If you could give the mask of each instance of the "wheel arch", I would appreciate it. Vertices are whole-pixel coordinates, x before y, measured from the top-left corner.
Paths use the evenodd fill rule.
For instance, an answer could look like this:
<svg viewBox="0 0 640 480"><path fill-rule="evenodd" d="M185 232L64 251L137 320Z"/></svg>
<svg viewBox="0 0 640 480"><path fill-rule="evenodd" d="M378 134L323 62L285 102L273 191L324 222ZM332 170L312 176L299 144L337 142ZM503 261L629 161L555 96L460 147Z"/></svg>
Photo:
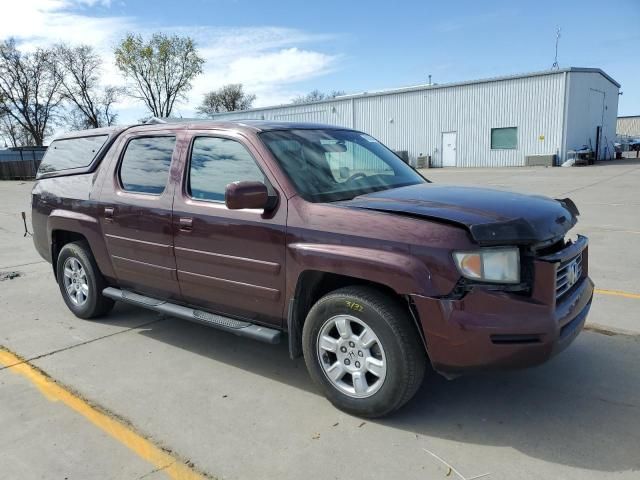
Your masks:
<svg viewBox="0 0 640 480"><path fill-rule="evenodd" d="M408 309L426 348L425 337L410 297L411 294L434 295L435 291L430 270L421 260L407 252L403 251L348 245L298 242L288 245L287 268L287 322L290 356L295 358L301 355L301 333L306 315L315 301L328 292L347 285L370 285L401 302Z"/></svg>
<svg viewBox="0 0 640 480"><path fill-rule="evenodd" d="M57 229L51 232L51 240L50 245L52 262L54 277L57 282L57 270L56 266L60 252L65 245L73 242L84 241L88 243L86 237L79 233L66 230Z"/></svg>
<svg viewBox="0 0 640 480"><path fill-rule="evenodd" d="M49 216L47 222L47 229L53 269L57 281L56 266L59 253L66 244L77 241L85 241L89 247L101 274L107 278L114 278L114 272L108 256L105 243L98 220L86 214L64 210L54 210Z"/></svg>
<svg viewBox="0 0 640 480"><path fill-rule="evenodd" d="M426 351L426 345L424 333L411 299L408 294L400 294L388 285L360 277L319 270L309 270L302 271L298 277L294 293L289 300L287 314L287 326L289 342L289 354L292 359L302 356L302 331L308 312L317 301L325 295L331 292L347 286L363 286L370 287L395 300L408 313Z"/></svg>

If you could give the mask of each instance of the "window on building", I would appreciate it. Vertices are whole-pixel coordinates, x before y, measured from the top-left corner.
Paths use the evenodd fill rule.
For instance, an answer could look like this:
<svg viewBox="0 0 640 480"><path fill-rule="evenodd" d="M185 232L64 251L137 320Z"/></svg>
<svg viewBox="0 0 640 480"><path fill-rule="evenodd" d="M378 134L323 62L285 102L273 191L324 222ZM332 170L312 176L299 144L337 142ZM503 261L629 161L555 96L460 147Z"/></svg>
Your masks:
<svg viewBox="0 0 640 480"><path fill-rule="evenodd" d="M214 137L199 137L194 140L191 157L189 173L189 193L193 198L198 199L224 202L226 185L238 181L258 181L266 183L264 175L247 149L240 143L234 140Z"/></svg>
<svg viewBox="0 0 640 480"><path fill-rule="evenodd" d="M120 167L120 178L123 189L132 192L159 195L164 191L167 181L173 152L175 144L175 137L167 136L163 137L153 137L135 138L128 143Z"/></svg>
<svg viewBox="0 0 640 480"><path fill-rule="evenodd" d="M506 128L491 128L491 149L517 149L517 127L508 127Z"/></svg>

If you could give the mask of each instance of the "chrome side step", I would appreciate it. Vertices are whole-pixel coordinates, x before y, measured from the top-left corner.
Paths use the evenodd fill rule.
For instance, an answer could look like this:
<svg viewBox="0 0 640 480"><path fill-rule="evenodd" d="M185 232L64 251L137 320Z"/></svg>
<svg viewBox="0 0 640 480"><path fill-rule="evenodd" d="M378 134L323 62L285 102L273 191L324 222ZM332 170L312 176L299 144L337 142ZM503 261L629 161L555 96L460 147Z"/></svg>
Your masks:
<svg viewBox="0 0 640 480"><path fill-rule="evenodd" d="M127 291L107 286L103 291L103 295L117 301L121 301L140 306L161 313L220 329L237 335L272 344L280 343L282 333L278 330L231 318L175 304Z"/></svg>

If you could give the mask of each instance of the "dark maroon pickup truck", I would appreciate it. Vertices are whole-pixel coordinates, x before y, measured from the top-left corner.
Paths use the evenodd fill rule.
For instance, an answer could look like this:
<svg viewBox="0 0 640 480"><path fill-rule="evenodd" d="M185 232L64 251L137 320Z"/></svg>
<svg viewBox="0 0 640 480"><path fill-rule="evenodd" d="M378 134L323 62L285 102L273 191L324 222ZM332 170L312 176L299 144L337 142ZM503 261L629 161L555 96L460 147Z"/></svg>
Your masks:
<svg viewBox="0 0 640 480"><path fill-rule="evenodd" d="M322 125L266 122L200 122L104 128L72 133L53 141L41 165L32 198L34 241L39 253L52 264L64 301L77 317L90 318L107 313L117 300L273 344L286 332L291 358L303 355L311 375L335 406L361 416L378 417L396 410L412 397L421 384L427 364L448 377L476 369L524 367L541 363L567 346L581 330L591 303L594 286L588 276L587 238L566 234L576 224L578 212L573 202L479 188L439 185L429 182L371 136L358 131Z"/></svg>

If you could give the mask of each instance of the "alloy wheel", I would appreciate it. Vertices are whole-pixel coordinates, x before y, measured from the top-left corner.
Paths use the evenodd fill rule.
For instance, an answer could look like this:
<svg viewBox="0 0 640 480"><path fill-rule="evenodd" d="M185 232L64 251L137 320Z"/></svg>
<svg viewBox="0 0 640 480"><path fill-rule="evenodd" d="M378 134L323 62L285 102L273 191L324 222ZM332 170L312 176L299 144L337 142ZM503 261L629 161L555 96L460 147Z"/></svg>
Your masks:
<svg viewBox="0 0 640 480"><path fill-rule="evenodd" d="M381 388L386 376L387 366L383 346L374 331L363 320L351 315L337 315L327 320L320 329L317 341L317 349L318 357L324 373L334 387L342 393L355 398L364 398L372 396Z"/></svg>
<svg viewBox="0 0 640 480"><path fill-rule="evenodd" d="M68 257L65 262L63 267L64 279L64 285L68 296L72 303L78 306L84 305L87 301L89 294L89 287L86 272L79 260L74 257Z"/></svg>

